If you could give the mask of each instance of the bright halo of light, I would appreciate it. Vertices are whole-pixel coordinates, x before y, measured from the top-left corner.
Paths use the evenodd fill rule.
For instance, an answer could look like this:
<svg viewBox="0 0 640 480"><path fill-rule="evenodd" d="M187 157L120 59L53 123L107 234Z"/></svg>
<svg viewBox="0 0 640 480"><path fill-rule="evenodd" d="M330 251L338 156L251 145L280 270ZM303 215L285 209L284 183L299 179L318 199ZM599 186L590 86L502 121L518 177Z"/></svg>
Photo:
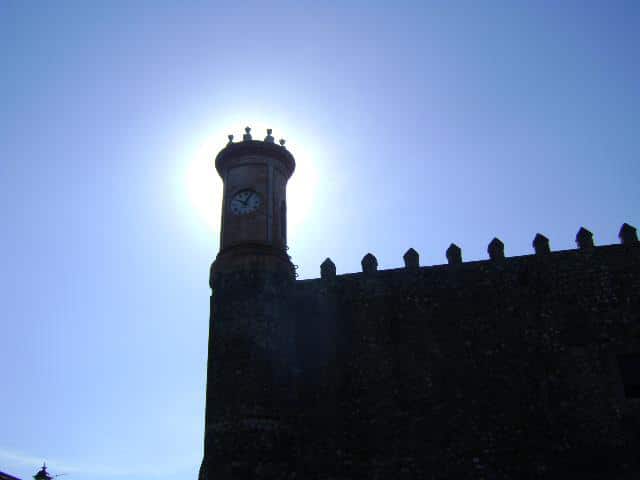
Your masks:
<svg viewBox="0 0 640 480"><path fill-rule="evenodd" d="M190 205L208 231L218 233L220 224L222 193L222 182L214 167L215 156L227 144L227 134L234 134L234 142L241 141L245 126L249 125L254 140L262 140L266 134L266 128L273 128L273 134L277 141L283 136L287 141L286 146L296 158L296 168L287 188L288 235L295 234L302 226L312 210L319 177L317 166L316 151L310 148L312 144L309 136L303 134L299 130L258 121L242 124L235 122L220 128L212 128L209 134L200 141L189 156L191 160L187 166L184 177L184 186Z"/></svg>
<svg viewBox="0 0 640 480"><path fill-rule="evenodd" d="M203 223L208 231L214 232L219 231L222 195L222 183L215 169L213 160L220 147L212 138L208 138L196 148L191 161L187 167L184 178L184 186L191 206L197 215L199 221Z"/></svg>
<svg viewBox="0 0 640 480"><path fill-rule="evenodd" d="M289 235L296 235L297 231L302 228L304 224L309 218L314 205L319 176L315 160L311 152L302 146L303 144L296 142L290 149L296 160L296 168L293 175L288 183L287 192L287 222Z"/></svg>

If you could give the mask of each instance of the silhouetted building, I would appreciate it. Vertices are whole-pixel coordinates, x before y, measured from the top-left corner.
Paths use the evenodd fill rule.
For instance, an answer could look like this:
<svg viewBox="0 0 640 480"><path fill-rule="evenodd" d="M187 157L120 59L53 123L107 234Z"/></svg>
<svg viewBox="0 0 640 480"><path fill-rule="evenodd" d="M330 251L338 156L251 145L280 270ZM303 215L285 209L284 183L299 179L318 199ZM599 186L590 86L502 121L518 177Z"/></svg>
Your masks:
<svg viewBox="0 0 640 480"><path fill-rule="evenodd" d="M2 472L0 472L0 480L21 480L17 477L15 477L6 473Z"/></svg>
<svg viewBox="0 0 640 480"><path fill-rule="evenodd" d="M32 477L36 480L52 480L53 477L47 472L46 464L43 464L42 468ZM0 480L20 480L19 478L0 471Z"/></svg>
<svg viewBox="0 0 640 480"><path fill-rule="evenodd" d="M220 251L211 269L211 306L204 457L200 480L249 479L533 479L538 478L639 479L640 425L640 248L634 227L622 225L619 245L594 246L592 234L583 228L577 233L577 250L551 252L548 239L539 233L533 241L534 254L507 258L499 238L488 243L488 261L463 262L460 248L452 244L446 252L448 264L421 268L416 250L406 251L403 268L379 271L373 254L364 255L361 273L336 275L336 267L328 258L321 266L319 279L297 280L286 247L286 184L296 165L285 145L274 144L270 131L265 141L254 141L248 129L242 142L231 142L216 156L216 167L224 182Z"/></svg>
<svg viewBox="0 0 640 480"><path fill-rule="evenodd" d="M36 480L50 480L53 478L47 471L46 463L45 465L44 463L42 467L36 474L33 478Z"/></svg>

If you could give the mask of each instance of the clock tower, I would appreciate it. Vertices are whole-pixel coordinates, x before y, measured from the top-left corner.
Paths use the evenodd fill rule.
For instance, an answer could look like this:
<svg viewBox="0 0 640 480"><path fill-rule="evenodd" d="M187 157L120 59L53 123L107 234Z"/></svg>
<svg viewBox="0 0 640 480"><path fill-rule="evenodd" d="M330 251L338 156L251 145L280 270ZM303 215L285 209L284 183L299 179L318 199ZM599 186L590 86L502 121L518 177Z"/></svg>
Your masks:
<svg viewBox="0 0 640 480"><path fill-rule="evenodd" d="M211 266L210 277L211 295L205 426L204 456L200 472L200 480L260 479L278 478L277 472L289 471L296 456L292 452L293 411L297 396L295 389L296 356L294 318L289 312L288 303L295 272L287 252L286 203L286 185L295 168L295 160L282 141L276 144L270 128L263 141L253 140L248 126L241 142L233 142L233 136L229 135L229 143L216 155L215 166L224 183L219 253Z"/></svg>
<svg viewBox="0 0 640 480"><path fill-rule="evenodd" d="M262 142L253 140L248 126L241 142L233 143L233 136L229 135L229 144L219 152L215 160L215 166L224 183L220 244L220 250L213 266L213 274L237 271L255 270L276 272L294 277L294 270L287 254L286 201L286 185L295 168L295 161L292 155L284 146L284 139L275 144L271 129L267 129L267 135Z"/></svg>

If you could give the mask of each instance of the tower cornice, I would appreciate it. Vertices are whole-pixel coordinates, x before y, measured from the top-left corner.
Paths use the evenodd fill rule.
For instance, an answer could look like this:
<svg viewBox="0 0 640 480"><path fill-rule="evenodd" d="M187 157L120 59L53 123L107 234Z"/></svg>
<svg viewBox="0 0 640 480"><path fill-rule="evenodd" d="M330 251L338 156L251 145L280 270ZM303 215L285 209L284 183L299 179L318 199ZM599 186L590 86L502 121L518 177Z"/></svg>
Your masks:
<svg viewBox="0 0 640 480"><path fill-rule="evenodd" d="M228 168L230 163L241 157L253 155L270 157L280 160L286 168L287 180L292 175L295 169L295 161L293 155L283 146L273 143L256 140L245 140L240 142L230 143L218 153L215 159L215 167L221 177L223 177L224 173Z"/></svg>

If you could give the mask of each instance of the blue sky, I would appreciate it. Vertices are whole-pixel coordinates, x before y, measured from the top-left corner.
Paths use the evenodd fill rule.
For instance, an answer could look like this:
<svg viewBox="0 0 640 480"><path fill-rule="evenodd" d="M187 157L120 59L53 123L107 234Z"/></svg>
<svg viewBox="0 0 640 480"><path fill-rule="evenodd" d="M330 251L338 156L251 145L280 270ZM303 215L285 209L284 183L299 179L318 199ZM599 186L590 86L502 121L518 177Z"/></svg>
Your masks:
<svg viewBox="0 0 640 480"><path fill-rule="evenodd" d="M0 469L27 479L45 459L53 473L69 473L69 478L175 479L196 478L202 451L208 308L208 268L217 251L220 185L211 161L230 133L240 135L248 124L259 138L268 126L285 138L299 165L289 187L290 251L303 279L317 277L320 263L330 255L340 273L358 271L363 254L374 252L382 269L400 266L407 247L420 251L422 265L444 263L447 245L457 243L468 261L487 258L486 246L495 235L504 240L506 256L532 253L531 241L538 231L549 237L554 250L572 248L580 225L592 230L597 244L615 243L623 221L640 226L640 145L640 3L631 1L313 2L5 2L0 2L0 206L3 222L0 297L3 308L0 359Z"/></svg>

